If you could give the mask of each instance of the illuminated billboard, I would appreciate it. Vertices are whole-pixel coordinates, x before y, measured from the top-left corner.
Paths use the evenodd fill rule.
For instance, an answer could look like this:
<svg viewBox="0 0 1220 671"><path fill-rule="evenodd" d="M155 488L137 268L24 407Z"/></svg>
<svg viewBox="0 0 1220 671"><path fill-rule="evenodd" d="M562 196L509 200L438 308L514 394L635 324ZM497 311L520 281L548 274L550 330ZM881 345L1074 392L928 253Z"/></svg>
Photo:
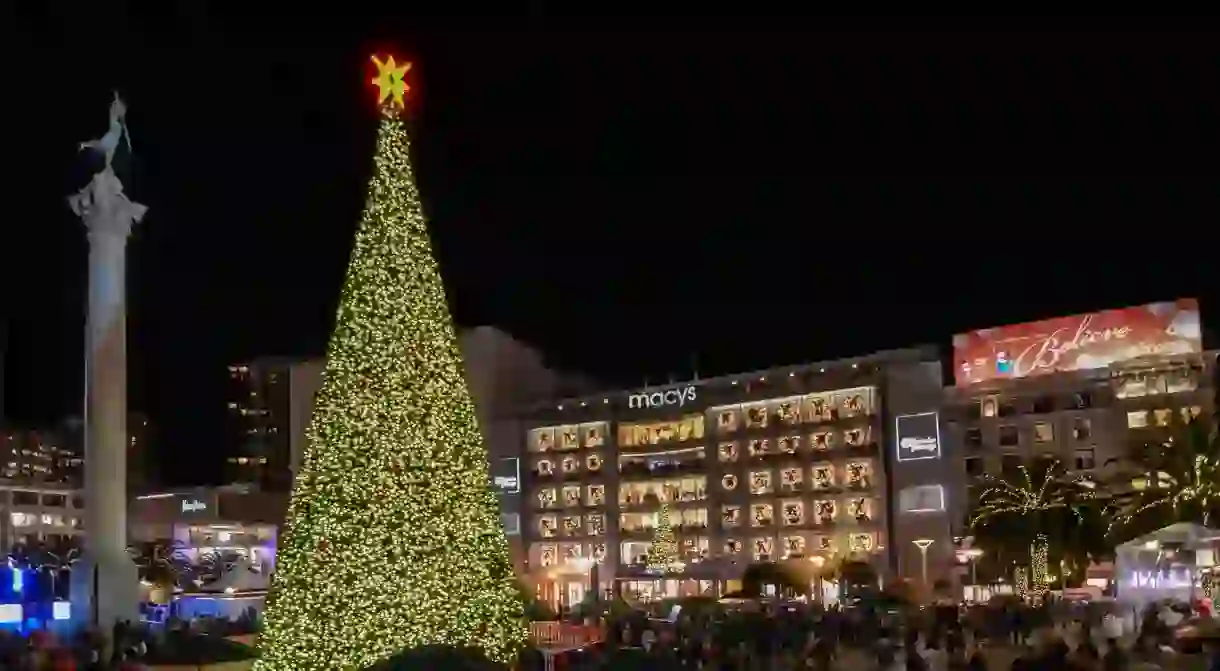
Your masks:
<svg viewBox="0 0 1220 671"><path fill-rule="evenodd" d="M975 331L955 336L953 341L955 379L957 386L967 386L992 380L1024 378L1055 373L1095 369L1149 355L1200 354L1203 350L1198 302L1193 299L1181 299L1174 302L1164 302Z"/></svg>

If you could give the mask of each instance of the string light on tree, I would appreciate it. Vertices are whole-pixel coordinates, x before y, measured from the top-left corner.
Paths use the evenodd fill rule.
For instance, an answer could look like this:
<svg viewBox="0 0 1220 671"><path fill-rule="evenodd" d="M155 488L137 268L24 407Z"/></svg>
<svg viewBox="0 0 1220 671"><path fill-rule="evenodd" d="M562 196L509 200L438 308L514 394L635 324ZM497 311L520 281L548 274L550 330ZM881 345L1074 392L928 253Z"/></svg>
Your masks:
<svg viewBox="0 0 1220 671"><path fill-rule="evenodd" d="M668 504L663 503L657 514L657 521L654 531L654 536L647 555L647 565L649 570L662 573L672 571L681 571L685 565L680 561L677 544L670 520Z"/></svg>
<svg viewBox="0 0 1220 671"><path fill-rule="evenodd" d="M481 649L492 661L511 662L526 641L523 605L510 565L497 502L489 486L488 460L465 379L456 337L409 161L409 140L402 119L408 64L374 58L382 115L367 200L350 259L302 465L294 483L255 668L264 671L301 671L366 668L405 650L434 646Z"/></svg>
<svg viewBox="0 0 1220 671"><path fill-rule="evenodd" d="M1030 573L1033 590L1040 595L1047 590L1049 581L1048 576L1049 572L1048 567L1049 540L1046 534L1037 534L1030 547L1031 559Z"/></svg>

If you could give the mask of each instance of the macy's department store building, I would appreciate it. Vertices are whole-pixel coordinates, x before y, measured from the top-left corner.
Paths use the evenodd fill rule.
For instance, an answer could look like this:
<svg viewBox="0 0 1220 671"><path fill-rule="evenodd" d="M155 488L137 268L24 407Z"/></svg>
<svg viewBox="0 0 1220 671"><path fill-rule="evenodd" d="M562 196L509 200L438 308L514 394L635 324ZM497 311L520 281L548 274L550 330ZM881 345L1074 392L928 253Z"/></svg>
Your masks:
<svg viewBox="0 0 1220 671"><path fill-rule="evenodd" d="M941 363L933 349L908 349L846 359L566 400L533 411L521 435L524 489L521 504L521 533L526 549L526 574L540 597L557 605L579 603L590 589L641 599L703 594L719 595L734 589L747 564L796 558L819 563L850 557L871 562L881 575L912 574L911 567L922 567L922 556L912 539L935 539L928 558L929 566L949 566L951 544L938 409L943 389ZM667 566L649 566L646 560L662 508L666 509L677 539L679 556Z"/></svg>

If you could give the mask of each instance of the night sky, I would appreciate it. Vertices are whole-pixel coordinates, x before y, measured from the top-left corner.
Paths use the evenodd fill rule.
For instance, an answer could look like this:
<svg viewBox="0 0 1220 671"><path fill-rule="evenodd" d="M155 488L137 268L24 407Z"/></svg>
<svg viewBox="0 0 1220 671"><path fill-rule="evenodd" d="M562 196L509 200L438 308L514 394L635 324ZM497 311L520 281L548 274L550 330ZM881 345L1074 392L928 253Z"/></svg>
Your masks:
<svg viewBox="0 0 1220 671"><path fill-rule="evenodd" d="M61 1L40 15L0 16L7 91L0 319L9 321L6 392L9 420L35 424L80 411L86 237L62 199L79 181L75 145L104 133L111 87L125 95L137 160L132 194L152 208L129 244L130 405L157 424L166 478L179 482L208 480L220 466L225 363L263 355L319 355L324 349L370 166L375 124L364 75L369 50L389 47L412 62L414 163L456 317L461 325L494 324L544 349L556 365L585 371L615 386L689 378L695 359L704 376L930 342L946 347L954 331L1184 296L1199 296L1208 326L1220 315L1214 254L1220 211L1220 43L1213 35L1044 33L964 31L898 32L849 21L773 26L725 23L693 36L676 23L633 34L624 22L575 21L534 11L492 20L330 18L292 27L184 2L153 4L159 14L71 16Z"/></svg>

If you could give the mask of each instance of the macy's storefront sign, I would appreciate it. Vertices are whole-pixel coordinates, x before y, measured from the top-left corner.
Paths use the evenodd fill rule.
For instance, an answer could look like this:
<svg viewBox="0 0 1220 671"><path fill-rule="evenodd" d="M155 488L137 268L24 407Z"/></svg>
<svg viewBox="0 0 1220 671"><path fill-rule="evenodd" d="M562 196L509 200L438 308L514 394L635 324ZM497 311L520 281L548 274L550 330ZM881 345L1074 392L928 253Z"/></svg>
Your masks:
<svg viewBox="0 0 1220 671"><path fill-rule="evenodd" d="M650 392L646 391L630 394L628 400L628 408L644 408L663 407L675 405L682 406L689 402L695 402L697 391L695 386L691 385L681 388Z"/></svg>

